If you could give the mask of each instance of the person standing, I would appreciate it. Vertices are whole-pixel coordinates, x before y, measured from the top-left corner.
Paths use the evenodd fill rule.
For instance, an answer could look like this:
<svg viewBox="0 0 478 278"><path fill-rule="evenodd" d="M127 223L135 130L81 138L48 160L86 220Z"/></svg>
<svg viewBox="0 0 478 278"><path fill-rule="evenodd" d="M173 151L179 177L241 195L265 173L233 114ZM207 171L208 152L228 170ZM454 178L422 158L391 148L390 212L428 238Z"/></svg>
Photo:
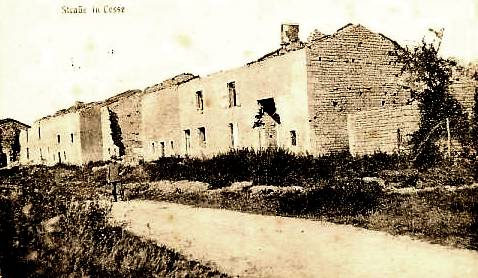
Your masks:
<svg viewBox="0 0 478 278"><path fill-rule="evenodd" d="M114 202L117 202L117 190L119 190L122 198L123 199L121 187L120 172L120 165L117 160L116 156L113 156L108 166L107 178L107 182L112 186L112 193Z"/></svg>

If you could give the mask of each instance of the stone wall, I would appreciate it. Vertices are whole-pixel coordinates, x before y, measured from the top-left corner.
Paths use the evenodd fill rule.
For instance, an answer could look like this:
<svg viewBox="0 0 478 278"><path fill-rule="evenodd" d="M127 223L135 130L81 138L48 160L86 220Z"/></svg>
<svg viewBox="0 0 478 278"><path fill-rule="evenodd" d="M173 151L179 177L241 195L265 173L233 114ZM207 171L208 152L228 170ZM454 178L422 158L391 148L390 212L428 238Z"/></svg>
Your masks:
<svg viewBox="0 0 478 278"><path fill-rule="evenodd" d="M457 99L471 118L474 104L474 95L478 88L478 81L473 78L473 75L478 69L466 68L454 72L452 82L450 89L451 94Z"/></svg>
<svg viewBox="0 0 478 278"><path fill-rule="evenodd" d="M307 88L309 99L308 107L310 116L309 120L312 132L311 143L314 154L344 151L349 150L349 141L347 131L347 114L375 108L386 108L404 105L409 99L409 93L402 84L400 73L401 66L396 62L395 50L398 45L382 35L372 32L360 25L348 25L330 36L325 36L310 43L307 53Z"/></svg>
<svg viewBox="0 0 478 278"><path fill-rule="evenodd" d="M409 150L408 142L412 133L418 129L420 117L417 105L405 105L398 107L378 108L370 110L353 113L349 113L347 119L347 128L349 136L349 141L350 151L352 155L357 155L372 154L375 152L395 153Z"/></svg>
<svg viewBox="0 0 478 278"><path fill-rule="evenodd" d="M101 147L102 137L100 123L100 110L99 105L81 105L74 108L66 109L36 121L29 129L21 132L20 137L20 143L22 147L20 158L21 164L38 164L53 165L59 163L78 165L85 164L91 161L97 161L102 159L101 154Z"/></svg>
<svg viewBox="0 0 478 278"><path fill-rule="evenodd" d="M26 130L29 127L15 120L9 119L5 119L0 121L0 166L6 166L1 164L8 164L11 162L17 161L20 159L20 155L21 147L19 139L20 133L22 130Z"/></svg>
<svg viewBox="0 0 478 278"><path fill-rule="evenodd" d="M309 134L307 118L307 104L305 58L305 50L297 50L252 63L243 67L216 73L200 78L195 77L168 88L161 88L157 90L151 90L147 89L142 101L143 112L142 112L144 140L144 156L146 160L152 160L164 155L169 156L173 155L210 156L217 153L228 151L231 147L238 148L247 147L257 149L262 147L260 141L260 129L253 127L255 119L260 107L257 100L273 98L281 122L277 126L277 145L298 152L309 151ZM230 106L228 85L234 81L236 96L236 104ZM290 130L295 130L297 146L291 146ZM203 100L202 109L198 107L197 94L200 90ZM201 130L205 132L205 142L202 142ZM187 130L190 136L185 136Z"/></svg>
<svg viewBox="0 0 478 278"><path fill-rule="evenodd" d="M103 159L108 160L113 155L119 155L118 149L114 144L111 136L110 121L108 109L114 112L118 117L118 122L121 129L122 141L125 147L125 161L131 163L135 163L142 159L142 147L143 147L141 135L141 97L142 91L136 90L124 92L124 96L113 98L105 101L101 106L101 128L103 136L102 139Z"/></svg>
<svg viewBox="0 0 478 278"><path fill-rule="evenodd" d="M314 30L307 45L297 40L292 44L286 45L242 67L216 73L200 78L191 74L182 74L140 91L130 90L101 102L86 105L81 103L39 120L28 130L21 134L21 145L28 148L28 155L24 148L20 157L24 162L53 164L59 161L75 164L98 160L108 160L114 155L119 155L118 147L114 145L111 134L109 109L117 115L127 162L137 162L142 159L153 160L163 155L168 156L183 155L206 156L236 148L263 148L269 145L275 145L300 153L322 154L350 150L355 154L372 152L376 150L393 151L397 143L397 128L403 138L408 130L415 128L416 122L403 106L411 101L409 91L400 74L401 65L397 63L395 54L398 44L382 35L372 32L360 25L348 25L329 36ZM471 110L476 81L470 83L468 78L456 77L452 86L453 93L466 109ZM273 103L273 110L277 115L265 119L275 121L262 128L254 127L262 108L261 103ZM230 90L227 85L233 83L235 87L235 103L230 105ZM197 102L197 92L201 92L202 98L201 108ZM39 128L43 138L37 138ZM411 120L399 123L397 119ZM370 112L370 120L364 117ZM62 142L56 142L59 134Z"/></svg>

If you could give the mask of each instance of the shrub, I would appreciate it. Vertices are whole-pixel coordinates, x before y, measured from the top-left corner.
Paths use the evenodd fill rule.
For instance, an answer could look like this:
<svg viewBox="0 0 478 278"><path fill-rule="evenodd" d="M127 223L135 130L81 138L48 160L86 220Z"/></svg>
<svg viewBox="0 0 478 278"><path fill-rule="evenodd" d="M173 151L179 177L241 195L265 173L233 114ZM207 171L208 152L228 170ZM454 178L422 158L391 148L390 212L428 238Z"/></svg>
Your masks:
<svg viewBox="0 0 478 278"><path fill-rule="evenodd" d="M132 167L134 166L124 166L124 173L122 177L123 182L127 183L138 182L143 182L149 180L150 180L150 178L147 171L146 172L143 165Z"/></svg>
<svg viewBox="0 0 478 278"><path fill-rule="evenodd" d="M385 169L400 169L408 167L407 157L403 156L379 153L354 159L348 152L324 155L317 157L296 154L280 148L278 149L268 149L256 151L248 149L232 150L226 153L216 155L209 159L164 157L153 162L145 164L144 168L152 181L165 180L177 181L182 179L198 181L209 183L212 188L220 188L229 185L234 182L252 181L254 185L265 185L288 186L294 185L305 186L312 186L324 180L337 176L352 177L373 176Z"/></svg>
<svg viewBox="0 0 478 278"><path fill-rule="evenodd" d="M473 175L475 182L478 182L478 158L474 160L473 160L471 164L471 169L473 173Z"/></svg>
<svg viewBox="0 0 478 278"><path fill-rule="evenodd" d="M185 175L184 170L187 170L184 166L184 158L172 157L163 157L151 163L146 163L144 166L145 171L149 174L151 181L168 180L178 180L182 179L182 175Z"/></svg>
<svg viewBox="0 0 478 278"><path fill-rule="evenodd" d="M279 212L287 214L312 214L326 216L345 216L366 215L376 210L381 203L384 193L382 187L376 183L365 183L360 179L336 179L328 182L321 187L311 188L300 194L292 193L288 193L281 196Z"/></svg>
<svg viewBox="0 0 478 278"><path fill-rule="evenodd" d="M431 187L434 186L458 186L469 185L474 182L473 175L472 162L466 161L461 161L461 163L455 163L451 161L443 160L439 165L423 170L419 174L419 178L425 186Z"/></svg>
<svg viewBox="0 0 478 278"><path fill-rule="evenodd" d="M444 30L438 31L430 30L436 36L432 42L427 42L424 37L421 44L416 46L411 49L407 48L397 49L397 56L398 60L402 65L402 72L407 74L406 78L410 84L412 96L417 100L420 111L420 120L419 129L413 133L411 142L414 155L415 154L417 166L426 168L432 166L440 160L440 154L436 145L441 138L446 138L447 134L447 129L449 128L453 137L459 141L462 145L469 145L470 141L470 124L464 108L460 103L450 92L450 86L453 81L453 73L457 66L456 60L440 58L439 51Z"/></svg>

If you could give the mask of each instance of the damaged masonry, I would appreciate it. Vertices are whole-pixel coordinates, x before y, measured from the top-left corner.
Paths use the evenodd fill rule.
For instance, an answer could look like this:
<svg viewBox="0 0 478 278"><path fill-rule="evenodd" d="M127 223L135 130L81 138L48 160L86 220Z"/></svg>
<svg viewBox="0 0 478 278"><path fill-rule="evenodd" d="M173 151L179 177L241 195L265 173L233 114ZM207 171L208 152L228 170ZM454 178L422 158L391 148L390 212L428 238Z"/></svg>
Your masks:
<svg viewBox="0 0 478 278"><path fill-rule="evenodd" d="M355 156L379 151L388 152L407 151L409 135L418 128L419 114L416 106L411 100L410 90L401 74L401 67L395 54L398 44L385 36L371 31L361 25L348 24L329 36L315 30L304 43L299 38L299 24L282 24L279 48L242 67L219 72L202 77L191 74L181 74L143 90L131 90L102 101L87 104L79 102L74 106L38 120L20 133L20 164L83 164L93 161L109 160L113 156L122 156L128 164L154 160L163 156L183 156L206 157L235 148L254 148L282 147L296 153L306 153L318 155L349 150ZM452 92L467 109L471 109L476 82L464 75Z"/></svg>

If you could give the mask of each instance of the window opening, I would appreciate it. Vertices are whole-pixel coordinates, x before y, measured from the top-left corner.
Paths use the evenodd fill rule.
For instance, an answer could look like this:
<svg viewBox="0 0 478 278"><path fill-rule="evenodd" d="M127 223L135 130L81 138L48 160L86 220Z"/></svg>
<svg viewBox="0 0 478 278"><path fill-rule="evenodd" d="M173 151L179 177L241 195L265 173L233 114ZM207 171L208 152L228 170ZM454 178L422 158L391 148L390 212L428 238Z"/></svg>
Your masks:
<svg viewBox="0 0 478 278"><path fill-rule="evenodd" d="M237 93L235 85L235 82L229 82L228 84L227 82L229 100L229 105L230 109L232 107L238 106L238 102Z"/></svg>
<svg viewBox="0 0 478 278"><path fill-rule="evenodd" d="M196 107L197 109L202 111L204 108L204 103L202 91L197 91L196 94Z"/></svg>
<svg viewBox="0 0 478 278"><path fill-rule="evenodd" d="M296 132L295 130L291 130L290 133L291 140L291 144L292 146L296 146L297 144L297 137Z"/></svg>

